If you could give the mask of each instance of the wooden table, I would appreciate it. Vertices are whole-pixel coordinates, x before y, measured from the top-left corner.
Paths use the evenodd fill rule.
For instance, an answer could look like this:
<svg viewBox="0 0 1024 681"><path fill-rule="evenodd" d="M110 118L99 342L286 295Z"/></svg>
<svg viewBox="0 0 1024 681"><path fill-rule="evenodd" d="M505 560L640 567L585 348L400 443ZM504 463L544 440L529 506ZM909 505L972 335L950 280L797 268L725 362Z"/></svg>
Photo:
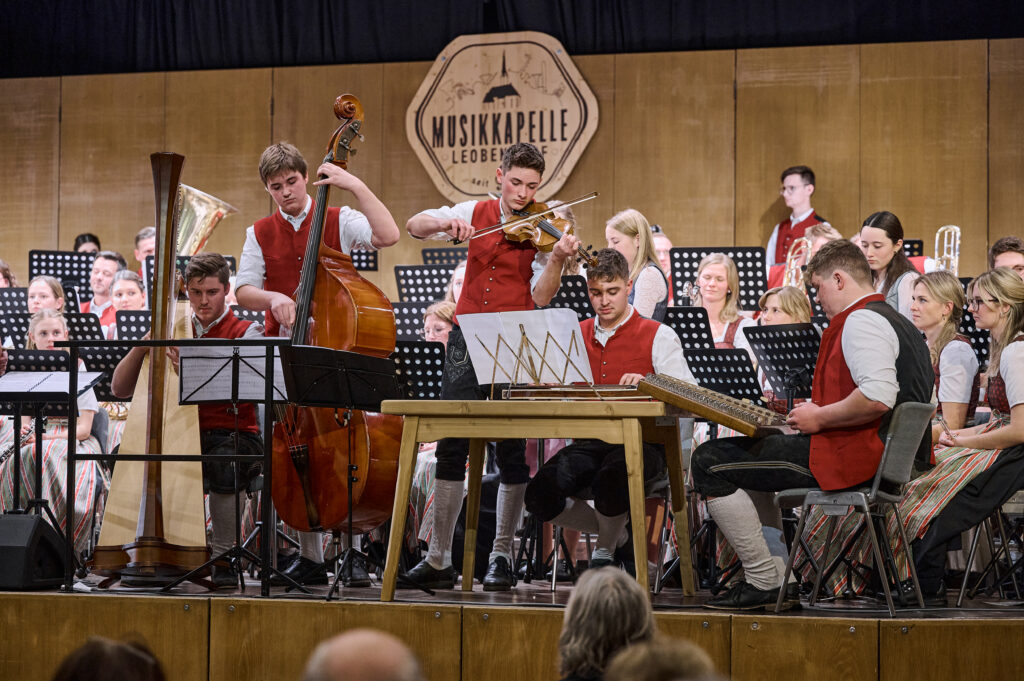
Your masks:
<svg viewBox="0 0 1024 681"><path fill-rule="evenodd" d="M393 601L413 475L419 443L449 437L470 439L466 529L462 587L464 591L472 591L481 482L486 441L515 438L591 438L624 445L637 580L646 590L648 586L642 442L663 443L665 447L675 521L673 525L681 556L680 565L684 595L692 595L694 586L677 415L661 401L490 401L391 400L382 402L381 412L403 415L405 419L400 451L392 522L381 595L381 601Z"/></svg>

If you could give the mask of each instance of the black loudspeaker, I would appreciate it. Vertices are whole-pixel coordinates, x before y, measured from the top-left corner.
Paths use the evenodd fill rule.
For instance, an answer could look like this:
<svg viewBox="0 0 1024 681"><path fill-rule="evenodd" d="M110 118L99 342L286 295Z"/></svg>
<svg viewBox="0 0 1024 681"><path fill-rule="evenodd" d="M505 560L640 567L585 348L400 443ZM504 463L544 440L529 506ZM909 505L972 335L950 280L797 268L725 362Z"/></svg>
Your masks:
<svg viewBox="0 0 1024 681"><path fill-rule="evenodd" d="M4 514L0 516L0 590L22 591L60 587L63 582L65 569L64 544L59 534L51 525L38 515Z"/></svg>

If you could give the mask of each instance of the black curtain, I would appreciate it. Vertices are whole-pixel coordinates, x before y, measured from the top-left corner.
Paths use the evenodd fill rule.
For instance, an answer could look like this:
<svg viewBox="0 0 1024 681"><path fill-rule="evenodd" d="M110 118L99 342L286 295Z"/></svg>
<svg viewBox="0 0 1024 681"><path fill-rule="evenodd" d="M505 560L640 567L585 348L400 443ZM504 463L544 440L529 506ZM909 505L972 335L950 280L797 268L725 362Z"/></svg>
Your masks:
<svg viewBox="0 0 1024 681"><path fill-rule="evenodd" d="M1018 37L1024 35L1024 2L978 2L863 0L757 0L737 3L726 0L402 0L61 0L5 0L0 3L0 77L14 77L423 60L432 60L448 42L460 34L523 30L544 31L560 39L571 54L718 49L824 44Z"/></svg>

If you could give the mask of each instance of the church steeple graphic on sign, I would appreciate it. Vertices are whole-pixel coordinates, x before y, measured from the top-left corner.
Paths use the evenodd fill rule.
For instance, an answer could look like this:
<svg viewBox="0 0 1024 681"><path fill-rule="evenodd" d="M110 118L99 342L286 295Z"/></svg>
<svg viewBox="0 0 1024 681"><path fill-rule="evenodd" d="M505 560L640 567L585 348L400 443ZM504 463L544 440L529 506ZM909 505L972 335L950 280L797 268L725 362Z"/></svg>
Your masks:
<svg viewBox="0 0 1024 681"><path fill-rule="evenodd" d="M506 57L503 51L502 60L502 65L499 84L490 88L485 95L483 101L486 104L495 104L499 100L506 100L511 97L515 97L516 101L507 103L513 105L518 104L519 92L512 85L509 78L506 63Z"/></svg>

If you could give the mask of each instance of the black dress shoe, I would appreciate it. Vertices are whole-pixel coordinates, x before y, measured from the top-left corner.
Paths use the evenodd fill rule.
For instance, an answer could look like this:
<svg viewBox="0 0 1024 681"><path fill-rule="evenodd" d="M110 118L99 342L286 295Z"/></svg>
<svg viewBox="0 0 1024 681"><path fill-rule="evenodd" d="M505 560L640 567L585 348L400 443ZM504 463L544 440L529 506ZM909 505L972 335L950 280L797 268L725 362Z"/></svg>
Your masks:
<svg viewBox="0 0 1024 681"><path fill-rule="evenodd" d="M720 595L706 602L703 607L714 609L729 610L774 610L779 594L779 588L762 590L742 580ZM783 610L799 607L798 591L799 587L795 582L786 586L786 597L783 603Z"/></svg>
<svg viewBox="0 0 1024 681"><path fill-rule="evenodd" d="M487 571L483 580L483 587L484 591L508 591L517 583L508 560L502 556L500 556L490 563Z"/></svg>
<svg viewBox="0 0 1024 681"><path fill-rule="evenodd" d="M300 556L294 561L282 573L299 584L310 585L327 585L327 575L323 563L318 563L304 557ZM275 575L271 580L271 584L277 586L290 586L289 582L282 578Z"/></svg>
<svg viewBox="0 0 1024 681"><path fill-rule="evenodd" d="M426 560L423 560L405 573L404 578L414 583L418 586L430 589L453 589L455 585L455 573L453 565L439 570L430 565Z"/></svg>
<svg viewBox="0 0 1024 681"><path fill-rule="evenodd" d="M902 607L908 607L912 608L919 607L912 578L901 581L898 590L893 590L892 595L895 605ZM933 589L923 583L921 586L925 607L947 607L947 590L944 582L940 582L938 587ZM884 592L878 592L877 597L881 602L885 602Z"/></svg>
<svg viewBox="0 0 1024 681"><path fill-rule="evenodd" d="M370 586L370 577L365 564L363 557L355 553L349 561L341 580L343 586L347 588L364 588Z"/></svg>
<svg viewBox="0 0 1024 681"><path fill-rule="evenodd" d="M231 565L218 565L216 564L211 567L212 573L211 579L216 588L221 589L226 589L237 588L239 585L239 579L237 573Z"/></svg>

